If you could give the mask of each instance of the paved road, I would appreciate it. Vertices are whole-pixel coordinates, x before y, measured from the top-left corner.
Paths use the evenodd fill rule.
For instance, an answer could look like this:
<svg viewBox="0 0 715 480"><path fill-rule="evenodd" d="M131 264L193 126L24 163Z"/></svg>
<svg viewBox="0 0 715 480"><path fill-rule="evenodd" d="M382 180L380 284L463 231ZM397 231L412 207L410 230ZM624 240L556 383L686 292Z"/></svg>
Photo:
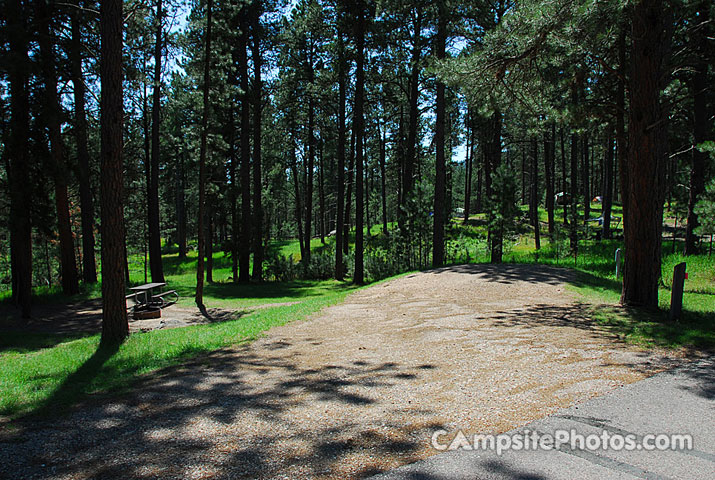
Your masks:
<svg viewBox="0 0 715 480"><path fill-rule="evenodd" d="M693 444L691 450L665 451L634 450L630 451L571 449L571 445L563 445L557 450L518 451L510 450L499 455L494 451L460 449L439 454L422 461L373 477L380 480L422 480L471 479L528 480L637 478L658 479L715 479L715 356L649 378L623 387L606 395L560 411L555 414L508 433L517 434L536 432L543 434L553 434L558 430L569 432L573 429L585 437L590 434L631 436L640 445L648 434L692 434ZM447 443L457 434L453 432L438 438L440 444Z"/></svg>

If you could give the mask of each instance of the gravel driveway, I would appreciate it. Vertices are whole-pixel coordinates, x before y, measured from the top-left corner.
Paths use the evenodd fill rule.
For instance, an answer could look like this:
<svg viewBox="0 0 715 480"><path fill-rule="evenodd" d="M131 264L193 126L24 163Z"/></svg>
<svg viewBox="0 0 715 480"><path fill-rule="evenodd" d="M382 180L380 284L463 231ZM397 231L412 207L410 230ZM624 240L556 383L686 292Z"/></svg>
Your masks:
<svg viewBox="0 0 715 480"><path fill-rule="evenodd" d="M344 303L325 309L307 320L272 329L268 336L248 346L219 351L142 381L131 393L117 398L94 398L52 423L24 423L19 430L0 432L0 478L359 478L439 453L430 447L431 433L438 429L461 429L466 433L496 433L506 431L565 407L646 377L675 361L655 351L645 352L623 343L595 327L585 316L586 310L564 286L578 281L570 271L540 266L474 265L445 268L398 278L351 294Z"/></svg>

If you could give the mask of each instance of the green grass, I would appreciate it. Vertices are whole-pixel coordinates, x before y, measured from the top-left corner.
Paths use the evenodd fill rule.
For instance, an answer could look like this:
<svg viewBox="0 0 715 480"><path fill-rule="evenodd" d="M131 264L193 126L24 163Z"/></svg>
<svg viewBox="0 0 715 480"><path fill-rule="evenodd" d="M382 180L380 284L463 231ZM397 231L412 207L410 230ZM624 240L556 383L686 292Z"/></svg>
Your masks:
<svg viewBox="0 0 715 480"><path fill-rule="evenodd" d="M26 414L55 413L92 394L120 392L127 389L144 375L181 364L191 358L225 347L253 340L270 328L304 317L328 305L340 302L354 287L341 281L307 281L238 285L231 282L231 258L220 251L214 253L214 283L205 284L205 302L208 308L221 308L235 312L235 318L221 323L133 334L116 351L99 349L99 336L4 333L0 341L0 416L15 418ZM539 211L542 222L542 249L537 253L534 248L533 230L527 225L523 225L517 242L505 252L504 261L514 263L539 263L575 269L579 272L576 281L569 287L594 307L590 315L600 325L628 342L645 346L686 347L699 350L715 348L715 258L704 255L683 257L678 243L673 254L670 241L665 242L663 264L663 282L660 292L660 310L653 312L618 307L622 281L615 278L614 253L622 244L619 240L580 240L578 256L569 255L565 233L559 241L551 242L545 231L546 213ZM165 273L169 286L181 293L180 305L192 306L195 287L196 252L189 252L188 257L180 260L175 252L164 255ZM488 261L485 245L486 227L484 215L473 215L465 227L460 219L453 219L448 238L470 252L470 262ZM686 282L683 319L677 323L666 322L673 265L687 261L689 278ZM47 304L72 302L100 296L100 287L83 285L81 295L67 298L56 289L36 289L34 302ZM296 261L301 257L298 240L272 243L269 249L286 256L292 255ZM143 257L131 256L130 263L131 284L144 283ZM380 242L381 226L377 224L370 229L371 240ZM326 247L318 239L312 239L311 246L316 251ZM326 238L327 246L333 245L334 238ZM620 216L620 210L616 206L614 214ZM556 219L560 222L562 217L557 211ZM593 204L594 213L601 207ZM259 304L267 307L253 310Z"/></svg>
<svg viewBox="0 0 715 480"><path fill-rule="evenodd" d="M235 318L224 322L132 334L116 351L99 349L99 334L81 338L42 334L29 335L21 333L4 336L0 344L0 415L14 417L30 413L57 413L89 394L120 391L128 388L142 375L182 363L191 357L255 339L269 328L302 318L324 307L341 301L354 287L344 283L330 282L304 282L294 285L269 284L253 287L264 290L261 297L234 299L207 296L210 305L228 306L236 309ZM290 299L299 303L250 311L241 307ZM251 287L237 288L236 293L249 293Z"/></svg>
<svg viewBox="0 0 715 480"><path fill-rule="evenodd" d="M508 248L504 255L504 261L512 263L537 263L569 268L579 271L578 280L568 287L581 296L584 302L596 305L591 312L592 317L601 325L615 333L625 341L644 346L655 346L704 350L715 350L715 256L702 255L684 256L682 252L682 242L676 241L674 251L672 239L663 240L662 278L659 293L659 309L655 311L625 308L618 305L622 287L622 278L616 279L614 258L616 249L624 246L621 240L595 240L596 225L590 228L589 240L580 239L578 255L574 256L569 252L567 232L561 232L561 238L552 242L547 233L547 217L545 209L540 209L539 216L541 223L541 250L535 251L533 228L523 224L517 241ZM451 234L477 254L471 257L474 262L488 261L486 246L486 225L483 216L473 215L467 226L462 225L461 219L454 221ZM680 262L686 262L689 277L686 281L683 302L683 315L679 322L668 322L670 304L673 267ZM591 218L600 215L600 204L592 204ZM555 217L558 224L563 221L562 209L557 209ZM614 204L613 215L622 217L622 208ZM622 236L622 223L614 232L616 237ZM524 216L528 212L527 207L523 207ZM578 215L583 218L582 207Z"/></svg>

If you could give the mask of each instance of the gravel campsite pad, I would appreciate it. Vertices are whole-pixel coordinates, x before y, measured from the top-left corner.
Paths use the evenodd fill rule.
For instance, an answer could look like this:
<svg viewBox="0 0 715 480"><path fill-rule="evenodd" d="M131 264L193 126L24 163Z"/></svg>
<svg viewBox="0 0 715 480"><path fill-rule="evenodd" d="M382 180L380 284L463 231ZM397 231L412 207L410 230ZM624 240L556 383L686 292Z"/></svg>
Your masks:
<svg viewBox="0 0 715 480"><path fill-rule="evenodd" d="M436 454L429 441L436 429L469 433L499 433L545 416L559 409L647 377L675 360L658 351L644 352L595 327L586 317L587 310L564 285L578 281L572 271L538 266L497 266L473 265L453 267L405 276L355 292L340 304L323 310L307 320L272 329L266 337L247 346L218 351L177 368L147 378L125 396L91 399L51 424L24 422L17 430L0 434L0 450L4 451L0 477L111 478L358 478Z"/></svg>

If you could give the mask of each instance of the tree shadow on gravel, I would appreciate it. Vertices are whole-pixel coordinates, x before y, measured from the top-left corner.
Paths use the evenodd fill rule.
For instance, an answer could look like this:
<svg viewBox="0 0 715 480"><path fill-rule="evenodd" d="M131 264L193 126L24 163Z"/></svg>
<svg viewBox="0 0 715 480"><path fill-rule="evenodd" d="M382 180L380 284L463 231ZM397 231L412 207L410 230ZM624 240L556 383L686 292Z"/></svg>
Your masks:
<svg viewBox="0 0 715 480"><path fill-rule="evenodd" d="M445 273L455 273L477 275L482 281L508 284L523 282L554 285L565 283L581 282L574 271L562 268L539 265L519 264L463 264L431 270L430 273L440 274Z"/></svg>
<svg viewBox="0 0 715 480"><path fill-rule="evenodd" d="M220 350L203 356L181 366L163 370L135 386L133 393L114 398L108 395L99 395L77 406L67 415L52 419L36 417L19 420L9 428L0 427L0 449L7 460L0 463L0 477L23 479L61 476L89 478L183 478L200 473L213 478L271 478L275 476L339 478L345 476L344 469L358 452L373 460L353 467L350 476L361 477L381 472L386 461L393 460L392 466L418 460L417 452L425 448L432 432L443 426L433 420L437 412L413 409L376 393L378 389L401 390L420 380L422 371L433 369L432 365L402 365L395 363L376 363L365 360L307 368L298 366L294 356L274 354L290 345L289 341L271 342L257 354L254 349ZM90 376L112 352L98 352L75 375Z"/></svg>
<svg viewBox="0 0 715 480"><path fill-rule="evenodd" d="M589 304L576 303L565 305L557 305L541 304L528 306L520 309L497 311L489 317L495 326L508 328L517 326L528 329L544 327L574 328L587 332L589 337L598 341L606 339L615 346L624 346L628 344L626 338L631 335L636 327L633 323L625 322L621 324L603 325L598 321L595 312L618 308L607 305L594 306ZM683 363L666 355L656 355L651 351L644 351L634 354L645 361L623 364L630 368L644 372L651 371L654 362L663 367L674 367ZM659 330L653 330L650 339L655 343L668 343ZM703 353L691 348L692 353L699 355Z"/></svg>
<svg viewBox="0 0 715 480"><path fill-rule="evenodd" d="M698 396L711 400L715 400L715 355L711 354L709 357L693 363L684 367L677 371L683 373L694 382L694 386L681 387Z"/></svg>

